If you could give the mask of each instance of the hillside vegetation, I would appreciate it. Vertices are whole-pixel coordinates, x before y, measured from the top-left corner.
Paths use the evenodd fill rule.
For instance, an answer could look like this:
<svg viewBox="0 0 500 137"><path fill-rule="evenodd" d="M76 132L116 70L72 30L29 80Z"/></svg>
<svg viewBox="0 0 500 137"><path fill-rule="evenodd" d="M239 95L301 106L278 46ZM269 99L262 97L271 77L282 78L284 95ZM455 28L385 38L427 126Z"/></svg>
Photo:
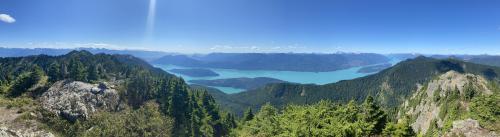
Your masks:
<svg viewBox="0 0 500 137"><path fill-rule="evenodd" d="M346 80L335 83L323 85L308 85L288 83L270 84L264 87L235 94L228 95L228 97L238 101L233 103L243 104L252 107L257 108L268 102L275 106L280 107L289 104L305 104L317 102L321 100L331 100L340 103L346 103L353 99L357 102L361 102L368 96L372 96L385 107L397 107L415 92L419 86L429 82L436 77L449 71L455 71L461 73L469 73L482 76L486 79L494 83L498 83L499 68L484 65L480 65L451 59L445 60L441 60L424 57L417 58L404 61L390 68L375 74L364 77L351 80ZM243 110L237 110L241 113Z"/></svg>
<svg viewBox="0 0 500 137"><path fill-rule="evenodd" d="M343 105L335 104L329 101L323 101L310 105L289 105L280 111L269 104L264 105L259 112L254 115L249 111L244 115L242 123L235 131L236 136L313 136L341 136L345 137L362 136L377 136L377 135L402 137L407 136L414 136L415 132L411 128L407 121L402 121L396 124L387 122L387 114L374 102L373 98L369 97L360 106L353 102Z"/></svg>
<svg viewBox="0 0 500 137"><path fill-rule="evenodd" d="M137 58L125 55L114 55L98 54L94 55L85 51L74 51L65 55L59 56L47 56L43 55L23 57L5 58L0 58L0 64L2 68L0 72L0 106L9 109L17 109L20 115L16 120L19 124L28 121L39 126L37 130L48 131L60 136L220 136L227 135L234 124L232 114L220 112L212 97L206 91L198 90L190 90L183 80L156 68ZM5 125L7 133L16 133L25 130L10 126L14 124Z"/></svg>
<svg viewBox="0 0 500 137"><path fill-rule="evenodd" d="M413 135L428 136L498 136L498 120L500 116L498 95L500 95L497 75L500 69L496 67L476 64L450 59L441 60L423 57L414 59L408 60L388 69L384 70L379 73L365 77L326 85L306 85L285 83L281 84L270 84L263 88L226 96L224 103L233 106L239 105L258 110L264 111L270 107L276 108L275 119L266 119L258 123L266 123L263 125L273 125L265 122L279 122L283 120L289 120L300 123L300 115L308 114L312 116L316 109L294 113L291 108L312 108L323 100L328 100L336 104L362 104L364 100L371 100L369 96L373 96L375 101L386 114L389 124L385 127L386 131L391 133L400 132L396 127L405 128L398 122L408 126L416 133ZM259 135L256 129L255 123L248 122L239 127L243 134L250 136ZM288 132L295 131L301 134L309 134L313 131L297 129L283 129L271 127L273 136ZM335 132L334 135L347 136L363 136L367 135L363 128L354 128L350 130L362 130L353 135L353 131L348 134L343 131ZM232 110L240 114L246 115L243 109L236 108ZM339 125L351 125L345 123L335 126L331 129L347 129ZM326 127L316 123L314 129L320 130ZM291 118L280 118L288 115L295 116ZM338 118L347 114L343 114L331 117ZM328 116L322 115L318 119L324 119ZM317 111L327 113L329 109ZM304 120L301 125L312 121ZM245 130L245 124L251 128ZM357 120L350 123L357 123Z"/></svg>
<svg viewBox="0 0 500 137"><path fill-rule="evenodd" d="M190 136L202 137L219 136L340 136L344 137L359 136L393 136L397 137L414 136L497 136L500 131L500 91L498 74L500 69L496 67L481 65L450 59L441 60L423 57L408 60L370 76L323 85L306 85L290 83L269 84L261 88L235 94L224 94L216 89L195 85L187 86L183 80L132 56L120 55L92 54L85 51L74 51L68 54L60 56L47 56L43 55L26 57L0 58L0 117L0 135L13 136Z"/></svg>

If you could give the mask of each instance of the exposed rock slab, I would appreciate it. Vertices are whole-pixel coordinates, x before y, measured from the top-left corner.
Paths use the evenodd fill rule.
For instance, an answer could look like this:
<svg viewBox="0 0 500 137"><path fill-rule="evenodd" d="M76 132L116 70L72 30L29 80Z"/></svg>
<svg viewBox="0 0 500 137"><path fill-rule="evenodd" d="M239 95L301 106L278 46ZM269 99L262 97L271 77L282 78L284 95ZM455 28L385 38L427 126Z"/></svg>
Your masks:
<svg viewBox="0 0 500 137"><path fill-rule="evenodd" d="M0 137L55 137L52 133L44 131L39 130L27 129L12 129L5 127L0 127Z"/></svg>
<svg viewBox="0 0 500 137"><path fill-rule="evenodd" d="M55 83L49 88L47 92L43 93L40 99L43 108L51 112L58 114L71 121L74 121L79 118L87 119L90 115L98 110L102 110L111 111L116 109L118 105L119 100L119 96L116 90L112 89L111 85L104 83L97 84L93 84L76 81L60 81Z"/></svg>
<svg viewBox="0 0 500 137"><path fill-rule="evenodd" d="M453 124L453 128L448 133L443 136L447 137L456 136L475 137L499 137L499 135L494 132L488 130L481 127L480 126L478 121L471 119L467 119L465 120L454 121Z"/></svg>
<svg viewBox="0 0 500 137"><path fill-rule="evenodd" d="M29 120L25 121L21 121L17 120L21 114L17 113L19 109L12 109L14 108L9 109L4 107L0 107L0 137L53 137L55 136L51 133L39 128L39 123L35 121Z"/></svg>
<svg viewBox="0 0 500 137"><path fill-rule="evenodd" d="M427 86L419 86L418 91L412 96L411 100L415 100L421 97L421 100L417 100L418 104L413 108L409 108L406 114L416 116L415 122L411 124L412 128L416 131L422 133L426 133L429 128L432 121L437 120L438 127L442 127L443 120L439 118L440 108L444 106L434 101L434 95L437 95L441 97L445 97L447 92L459 92L459 94L464 94L464 87L470 82L475 86L473 87L484 94L492 94L492 91L487 88L487 80L480 76L471 74L467 74L459 73L455 71L449 71L441 75L427 84ZM467 107L467 102L460 102L465 107ZM404 103L404 107L408 107L408 101ZM456 87L459 91L453 91Z"/></svg>

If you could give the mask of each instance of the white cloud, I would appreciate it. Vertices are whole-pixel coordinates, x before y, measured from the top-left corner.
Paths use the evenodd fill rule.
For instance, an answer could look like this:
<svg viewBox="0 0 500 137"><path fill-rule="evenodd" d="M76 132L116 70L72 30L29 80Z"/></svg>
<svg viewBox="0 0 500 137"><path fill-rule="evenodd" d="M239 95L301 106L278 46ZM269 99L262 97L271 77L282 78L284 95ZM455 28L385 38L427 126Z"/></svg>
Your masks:
<svg viewBox="0 0 500 137"><path fill-rule="evenodd" d="M2 21L6 23L14 23L16 20L12 17L10 15L4 14L0 14L0 21Z"/></svg>

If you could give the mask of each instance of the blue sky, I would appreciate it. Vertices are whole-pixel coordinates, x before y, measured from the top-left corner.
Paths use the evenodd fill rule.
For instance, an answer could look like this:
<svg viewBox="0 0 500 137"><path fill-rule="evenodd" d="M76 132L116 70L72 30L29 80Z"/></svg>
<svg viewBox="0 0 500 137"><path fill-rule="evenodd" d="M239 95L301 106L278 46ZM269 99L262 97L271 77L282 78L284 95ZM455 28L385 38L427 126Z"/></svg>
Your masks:
<svg viewBox="0 0 500 137"><path fill-rule="evenodd" d="M456 54L500 54L500 1L496 0L157 0L152 35L147 34L147 19L150 0L0 0L0 13L12 17L15 22L0 21L0 47L100 47L156 50L192 53L221 52L320 52L327 53L340 51L355 52L398 53L398 52Z"/></svg>

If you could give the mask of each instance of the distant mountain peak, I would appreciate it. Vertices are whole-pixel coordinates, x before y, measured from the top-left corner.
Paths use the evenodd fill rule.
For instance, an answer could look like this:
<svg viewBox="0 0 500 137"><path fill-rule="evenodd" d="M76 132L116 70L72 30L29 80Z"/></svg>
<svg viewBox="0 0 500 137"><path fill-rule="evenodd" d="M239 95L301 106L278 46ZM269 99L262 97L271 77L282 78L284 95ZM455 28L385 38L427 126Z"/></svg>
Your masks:
<svg viewBox="0 0 500 137"><path fill-rule="evenodd" d="M86 50L74 50L65 55L72 56L89 56L93 55L92 53Z"/></svg>

